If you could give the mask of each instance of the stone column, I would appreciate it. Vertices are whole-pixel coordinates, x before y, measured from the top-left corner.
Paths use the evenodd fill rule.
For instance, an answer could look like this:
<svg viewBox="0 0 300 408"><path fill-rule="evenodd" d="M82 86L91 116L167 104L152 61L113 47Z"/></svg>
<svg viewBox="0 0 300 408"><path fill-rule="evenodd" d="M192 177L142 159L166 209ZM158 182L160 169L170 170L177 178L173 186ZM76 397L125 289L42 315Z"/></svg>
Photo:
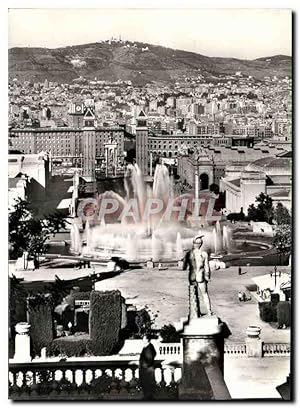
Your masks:
<svg viewBox="0 0 300 408"><path fill-rule="evenodd" d="M151 178L153 174L153 154L154 153L150 152L150 174Z"/></svg>
<svg viewBox="0 0 300 408"><path fill-rule="evenodd" d="M106 177L108 177L108 147L105 147L105 156L106 172Z"/></svg>
<svg viewBox="0 0 300 408"><path fill-rule="evenodd" d="M261 328L257 326L248 326L247 330L246 331L247 336L246 339L246 345L247 357L262 357L262 341L260 338Z"/></svg>
<svg viewBox="0 0 300 408"><path fill-rule="evenodd" d="M117 176L117 163L118 165L117 160L117 145L114 149L114 175Z"/></svg>
<svg viewBox="0 0 300 408"><path fill-rule="evenodd" d="M29 332L30 326L31 325L26 322L21 322L17 324L16 324L15 328L16 332L15 341L15 349L14 362L22 363L29 362L31 361L30 348L30 339Z"/></svg>
<svg viewBox="0 0 300 408"><path fill-rule="evenodd" d="M199 214L199 177L198 164L195 169L195 207L197 210L197 214L194 215L198 216Z"/></svg>
<svg viewBox="0 0 300 408"><path fill-rule="evenodd" d="M185 327L182 335L183 343L183 355L182 378L179 388L179 400L226 400L231 398L223 378L224 344L224 338L222 334L222 325L216 315L207 316L191 319Z"/></svg>

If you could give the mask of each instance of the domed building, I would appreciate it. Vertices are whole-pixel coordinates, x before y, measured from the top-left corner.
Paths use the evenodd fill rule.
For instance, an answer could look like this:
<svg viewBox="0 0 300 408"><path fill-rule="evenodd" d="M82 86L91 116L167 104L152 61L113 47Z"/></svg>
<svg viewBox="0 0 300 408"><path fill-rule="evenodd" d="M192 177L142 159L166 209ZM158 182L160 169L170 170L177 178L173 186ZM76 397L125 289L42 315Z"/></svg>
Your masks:
<svg viewBox="0 0 300 408"><path fill-rule="evenodd" d="M226 209L230 212L239 212L242 207L246 213L249 206L255 202L255 198L262 192L269 195L272 199L275 207L279 202L291 211L292 168L292 152L285 152L280 155L261 158L254 161L245 166L243 170L238 172L230 165L225 171L225 177L221 178L220 187L221 191L226 192Z"/></svg>

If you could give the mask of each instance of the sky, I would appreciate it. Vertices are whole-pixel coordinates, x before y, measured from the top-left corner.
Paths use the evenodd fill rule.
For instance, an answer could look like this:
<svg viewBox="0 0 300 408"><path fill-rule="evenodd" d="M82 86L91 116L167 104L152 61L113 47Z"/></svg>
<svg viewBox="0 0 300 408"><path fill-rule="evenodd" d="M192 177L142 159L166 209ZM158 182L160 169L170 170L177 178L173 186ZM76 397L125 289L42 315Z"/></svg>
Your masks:
<svg viewBox="0 0 300 408"><path fill-rule="evenodd" d="M145 42L195 52L209 56L230 57L249 59L280 54L291 55L292 27L291 12L287 9L116 9L62 9L10 9L8 23L9 48L14 47L42 47L55 48L70 45L83 44L121 36L122 39Z"/></svg>

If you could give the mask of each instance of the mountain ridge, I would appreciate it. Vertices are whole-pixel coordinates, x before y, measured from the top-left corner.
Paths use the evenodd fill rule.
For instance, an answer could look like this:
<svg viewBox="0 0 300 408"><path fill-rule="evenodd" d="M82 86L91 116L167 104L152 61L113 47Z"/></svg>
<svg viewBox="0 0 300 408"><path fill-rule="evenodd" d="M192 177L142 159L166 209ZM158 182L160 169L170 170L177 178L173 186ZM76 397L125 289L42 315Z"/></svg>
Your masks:
<svg viewBox="0 0 300 408"><path fill-rule="evenodd" d="M251 60L223 57L210 57L192 52L139 42L119 41L112 42L103 41L92 43L53 48L39 47L13 47L8 50L9 58L9 79L16 78L25 81L40 82L45 80L70 83L75 79L81 76L87 79L95 79L113 81L118 79L125 80L131 80L134 84L141 85L155 81L171 82L179 78L202 75L206 78L213 76L226 75L233 75L237 72L260 79L266 76L275 76L280 77L291 76L292 57L284 55L278 55L263 57Z"/></svg>

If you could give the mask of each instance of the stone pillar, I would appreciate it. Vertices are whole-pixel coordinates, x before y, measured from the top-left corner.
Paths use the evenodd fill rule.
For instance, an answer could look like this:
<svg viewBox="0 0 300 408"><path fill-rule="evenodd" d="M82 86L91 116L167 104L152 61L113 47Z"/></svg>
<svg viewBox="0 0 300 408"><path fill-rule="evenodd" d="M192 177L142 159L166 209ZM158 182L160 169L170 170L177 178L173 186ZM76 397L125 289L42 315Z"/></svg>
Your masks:
<svg viewBox="0 0 300 408"><path fill-rule="evenodd" d="M114 147L113 151L113 155L114 169L114 176L117 176L117 147Z"/></svg>
<svg viewBox="0 0 300 408"><path fill-rule="evenodd" d="M213 399L220 400L226 400L231 398L223 378L224 344L224 338L222 334L222 325L216 315L206 316L200 318L190 319L185 327L182 335L183 343L183 355L182 378L179 388L179 400L209 400Z"/></svg>
<svg viewBox="0 0 300 408"><path fill-rule="evenodd" d="M31 361L30 348L30 339L29 332L30 326L31 325L26 322L21 322L17 324L16 324L15 328L16 332L15 341L15 349L14 362L22 363L29 362Z"/></svg>
<svg viewBox="0 0 300 408"><path fill-rule="evenodd" d="M195 215L198 216L199 214L199 175L198 166L196 166L195 171L195 206L197 213L197 215L195 211Z"/></svg>
<svg viewBox="0 0 300 408"><path fill-rule="evenodd" d="M108 176L108 147L105 147L105 157L106 173L106 179Z"/></svg>
<svg viewBox="0 0 300 408"><path fill-rule="evenodd" d="M260 338L261 328L257 326L248 326L247 330L246 331L247 336L246 339L246 345L247 357L262 357L262 341Z"/></svg>
<svg viewBox="0 0 300 408"><path fill-rule="evenodd" d="M153 154L154 153L150 152L150 174L151 178L153 174Z"/></svg>

